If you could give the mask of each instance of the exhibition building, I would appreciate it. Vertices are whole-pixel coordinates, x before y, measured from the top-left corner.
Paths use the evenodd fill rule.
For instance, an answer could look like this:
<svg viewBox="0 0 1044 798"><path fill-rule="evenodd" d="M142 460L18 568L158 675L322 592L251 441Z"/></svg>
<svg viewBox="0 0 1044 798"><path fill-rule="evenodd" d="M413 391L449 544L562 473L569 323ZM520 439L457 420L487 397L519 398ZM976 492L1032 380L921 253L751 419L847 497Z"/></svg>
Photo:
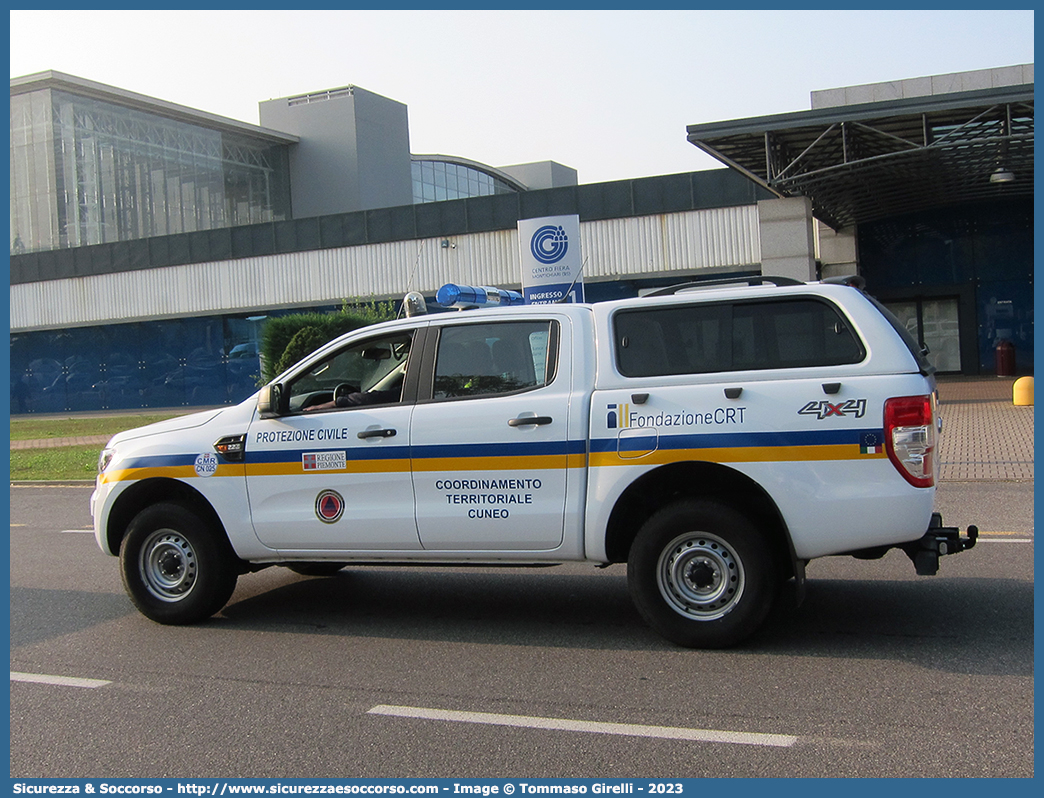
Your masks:
<svg viewBox="0 0 1044 798"><path fill-rule="evenodd" d="M938 372L958 374L1033 373L1033 64L811 92L809 111L691 125L677 134L720 161L723 168L601 183L582 183L576 170L554 161L492 166L453 155L411 153L406 105L354 85L260 102L257 126L62 73L47 71L10 80L10 256L11 412L15 414L213 406L241 401L258 388L260 335L267 318L302 311L337 311L347 302L398 301L411 290L431 300L443 283L521 287L519 222L550 217L578 217L584 296L590 302L635 295L669 284L765 274L809 280L857 273L929 351Z"/></svg>

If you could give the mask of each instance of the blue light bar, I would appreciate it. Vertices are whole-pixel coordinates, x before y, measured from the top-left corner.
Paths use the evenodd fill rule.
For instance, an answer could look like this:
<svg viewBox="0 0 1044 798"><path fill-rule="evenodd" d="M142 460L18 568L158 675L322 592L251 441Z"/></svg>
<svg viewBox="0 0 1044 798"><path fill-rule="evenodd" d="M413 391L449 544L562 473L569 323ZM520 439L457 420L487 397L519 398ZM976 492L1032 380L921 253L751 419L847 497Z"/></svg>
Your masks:
<svg viewBox="0 0 1044 798"><path fill-rule="evenodd" d="M524 297L518 292L493 287L446 284L439 289L436 295L436 301L444 307L482 307L516 305L524 305Z"/></svg>

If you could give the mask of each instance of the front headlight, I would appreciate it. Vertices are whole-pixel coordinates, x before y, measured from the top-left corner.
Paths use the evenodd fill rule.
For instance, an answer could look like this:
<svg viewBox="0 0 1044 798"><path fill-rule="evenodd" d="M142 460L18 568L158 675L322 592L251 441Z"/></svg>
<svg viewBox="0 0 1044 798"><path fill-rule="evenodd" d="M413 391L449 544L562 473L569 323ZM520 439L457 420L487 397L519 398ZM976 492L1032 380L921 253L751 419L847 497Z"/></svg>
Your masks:
<svg viewBox="0 0 1044 798"><path fill-rule="evenodd" d="M100 453L98 463L98 473L103 474L113 458L116 450L113 448L105 448Z"/></svg>

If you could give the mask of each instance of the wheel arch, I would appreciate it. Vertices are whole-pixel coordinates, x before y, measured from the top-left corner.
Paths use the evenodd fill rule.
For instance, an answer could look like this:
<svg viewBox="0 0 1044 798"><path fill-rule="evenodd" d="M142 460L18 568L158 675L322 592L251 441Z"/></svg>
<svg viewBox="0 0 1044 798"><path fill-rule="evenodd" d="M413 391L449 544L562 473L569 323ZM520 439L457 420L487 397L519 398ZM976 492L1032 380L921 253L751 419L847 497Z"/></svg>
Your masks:
<svg viewBox="0 0 1044 798"><path fill-rule="evenodd" d="M231 550L231 544L221 519L208 500L194 488L179 480L158 477L140 481L130 486L117 497L108 515L105 533L110 552L119 552L121 544L131 522L137 514L147 507L162 502L176 502L195 512L211 524Z"/></svg>
<svg viewBox="0 0 1044 798"><path fill-rule="evenodd" d="M606 552L610 562L626 562L631 547L643 523L659 509L674 500L681 499L709 498L731 507L749 518L769 543L773 558L783 567L787 578L795 575L799 569L788 528L771 496L754 480L734 469L715 463L689 461L662 466L646 473L632 483L617 500L610 515L606 532Z"/></svg>

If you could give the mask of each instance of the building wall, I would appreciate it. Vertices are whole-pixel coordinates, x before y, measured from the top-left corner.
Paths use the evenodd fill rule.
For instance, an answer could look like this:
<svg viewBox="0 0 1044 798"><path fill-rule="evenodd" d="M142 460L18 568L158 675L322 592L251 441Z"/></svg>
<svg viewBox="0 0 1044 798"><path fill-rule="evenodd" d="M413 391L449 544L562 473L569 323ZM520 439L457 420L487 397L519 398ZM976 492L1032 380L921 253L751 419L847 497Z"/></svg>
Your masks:
<svg viewBox="0 0 1044 798"><path fill-rule="evenodd" d="M412 202L413 191L407 105L364 90L356 92L356 156L359 162L359 180L360 210L404 205Z"/></svg>
<svg viewBox="0 0 1044 798"><path fill-rule="evenodd" d="M575 169L553 161L540 162L499 167L500 170L513 177L531 189L540 189L571 185L576 185L578 181L578 175Z"/></svg>
<svg viewBox="0 0 1044 798"><path fill-rule="evenodd" d="M786 277L803 281L816 280L815 243L811 201L805 197L791 197L758 201L760 232L762 273L766 275Z"/></svg>
<svg viewBox="0 0 1044 798"><path fill-rule="evenodd" d="M10 284L16 285L272 255L455 236L515 229L520 219L557 215L577 214L583 222L746 206L771 196L732 170L716 170L467 198L451 201L419 204L158 237L134 241L16 255L10 258Z"/></svg>
<svg viewBox="0 0 1044 798"><path fill-rule="evenodd" d="M295 310L335 310L346 299L400 298L411 288L431 297L440 285L450 282L518 287L521 279L517 219L581 211L581 231L588 297L595 300L637 295L640 289L725 273L754 273L760 257L757 192L740 176L723 170L609 184L462 200L374 212L392 226L406 214L412 222L403 229L415 234L418 224L436 235L387 239L391 228L376 223L362 226L362 244L317 247L323 227L331 229L327 243L363 214L335 216L185 236L13 258L19 281L11 282L11 404L13 413L206 406L240 401L256 390L259 372L258 343L265 318ZM204 250L248 252L259 246L265 253L215 260L193 259L194 241ZM41 263L71 268L69 276L27 280ZM150 252L173 263L160 267L149 261ZM295 250L279 252L281 241ZM272 231L286 229L286 240Z"/></svg>
<svg viewBox="0 0 1044 798"><path fill-rule="evenodd" d="M290 146L290 165L294 218L303 218L409 204L413 200L407 112L406 105L356 87L350 87L266 101L259 103L260 124L299 136L300 142Z"/></svg>
<svg viewBox="0 0 1044 798"><path fill-rule="evenodd" d="M398 299L410 289L431 295L446 282L517 287L522 279L517 230L504 230L286 253L17 284L11 286L11 331L87 326L112 322L223 314L340 303L344 299ZM760 260L757 206L748 205L586 222L581 225L581 251L586 262L584 278L592 281L670 276L694 278L706 271L755 269Z"/></svg>
<svg viewBox="0 0 1044 798"><path fill-rule="evenodd" d="M1012 66L912 78L815 91L811 92L811 108L816 109L890 101L908 98L933 96L961 92L991 89L1006 86L1030 85L1034 83L1034 64L1024 64Z"/></svg>

